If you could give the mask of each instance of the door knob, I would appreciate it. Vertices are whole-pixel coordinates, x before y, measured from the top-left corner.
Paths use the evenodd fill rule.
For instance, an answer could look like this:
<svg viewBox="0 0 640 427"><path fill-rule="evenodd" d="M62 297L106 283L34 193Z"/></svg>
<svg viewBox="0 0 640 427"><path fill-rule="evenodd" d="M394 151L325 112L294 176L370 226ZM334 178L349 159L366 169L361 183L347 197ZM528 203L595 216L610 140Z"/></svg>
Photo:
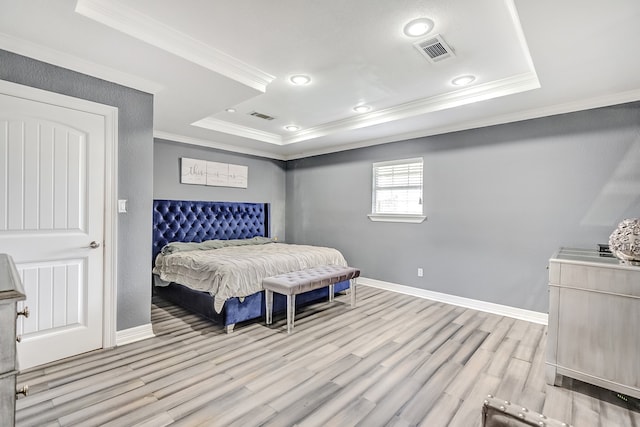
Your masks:
<svg viewBox="0 0 640 427"><path fill-rule="evenodd" d="M95 249L100 247L100 243L96 242L97 241L92 241L89 245L90 248Z"/></svg>

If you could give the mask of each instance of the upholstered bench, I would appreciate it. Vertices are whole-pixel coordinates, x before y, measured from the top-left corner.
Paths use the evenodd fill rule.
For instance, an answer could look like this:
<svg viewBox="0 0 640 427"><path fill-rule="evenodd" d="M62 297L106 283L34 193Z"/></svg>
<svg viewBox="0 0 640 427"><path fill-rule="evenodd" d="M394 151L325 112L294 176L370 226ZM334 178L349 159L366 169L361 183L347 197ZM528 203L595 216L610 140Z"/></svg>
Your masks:
<svg viewBox="0 0 640 427"><path fill-rule="evenodd" d="M548 417L544 415L507 401L496 398L489 394L482 405L482 427L540 427L572 427L568 424Z"/></svg>
<svg viewBox="0 0 640 427"><path fill-rule="evenodd" d="M307 269L286 273L266 278L262 282L265 292L266 323L271 325L272 321L273 297L273 292L279 293L287 296L287 332L291 333L294 325L295 309L295 298L297 294L329 286L329 302L333 301L334 297L334 284L344 281L350 280L351 307L355 307L356 301L356 293L355 278L359 277L361 271L357 268L334 265L326 265Z"/></svg>

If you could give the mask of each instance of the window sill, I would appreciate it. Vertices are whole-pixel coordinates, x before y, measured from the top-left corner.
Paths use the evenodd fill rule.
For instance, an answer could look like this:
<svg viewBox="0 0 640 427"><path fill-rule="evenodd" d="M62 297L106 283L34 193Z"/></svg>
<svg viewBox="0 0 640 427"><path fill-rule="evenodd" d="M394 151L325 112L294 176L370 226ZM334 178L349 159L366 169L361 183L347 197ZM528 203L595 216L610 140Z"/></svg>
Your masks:
<svg viewBox="0 0 640 427"><path fill-rule="evenodd" d="M368 214L369 220L376 222L388 222L411 223L422 223L427 217L422 215L408 214Z"/></svg>

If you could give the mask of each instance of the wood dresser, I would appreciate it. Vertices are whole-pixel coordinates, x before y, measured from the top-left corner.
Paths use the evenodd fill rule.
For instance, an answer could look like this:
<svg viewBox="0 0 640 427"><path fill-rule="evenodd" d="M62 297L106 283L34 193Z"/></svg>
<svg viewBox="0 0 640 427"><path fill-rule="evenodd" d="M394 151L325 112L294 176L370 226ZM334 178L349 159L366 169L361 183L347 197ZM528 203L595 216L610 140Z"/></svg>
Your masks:
<svg viewBox="0 0 640 427"><path fill-rule="evenodd" d="M16 377L18 370L16 354L16 334L17 302L26 298L20 278L11 257L5 254L0 254L0 425L14 426L15 415Z"/></svg>
<svg viewBox="0 0 640 427"><path fill-rule="evenodd" d="M596 251L562 248L549 261L549 321L545 372L547 384L559 386L563 375L640 399L640 332L640 267L621 263L617 258L602 256Z"/></svg>

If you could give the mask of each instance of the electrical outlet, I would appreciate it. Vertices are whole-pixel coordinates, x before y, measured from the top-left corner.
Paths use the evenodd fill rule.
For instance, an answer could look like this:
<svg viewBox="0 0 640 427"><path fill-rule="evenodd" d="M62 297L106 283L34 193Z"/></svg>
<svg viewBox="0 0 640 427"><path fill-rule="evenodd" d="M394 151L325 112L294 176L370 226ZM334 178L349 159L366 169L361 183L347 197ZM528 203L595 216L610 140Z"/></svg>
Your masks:
<svg viewBox="0 0 640 427"><path fill-rule="evenodd" d="M423 268L418 268L418 272L417 273L418 277L423 277Z"/></svg>

